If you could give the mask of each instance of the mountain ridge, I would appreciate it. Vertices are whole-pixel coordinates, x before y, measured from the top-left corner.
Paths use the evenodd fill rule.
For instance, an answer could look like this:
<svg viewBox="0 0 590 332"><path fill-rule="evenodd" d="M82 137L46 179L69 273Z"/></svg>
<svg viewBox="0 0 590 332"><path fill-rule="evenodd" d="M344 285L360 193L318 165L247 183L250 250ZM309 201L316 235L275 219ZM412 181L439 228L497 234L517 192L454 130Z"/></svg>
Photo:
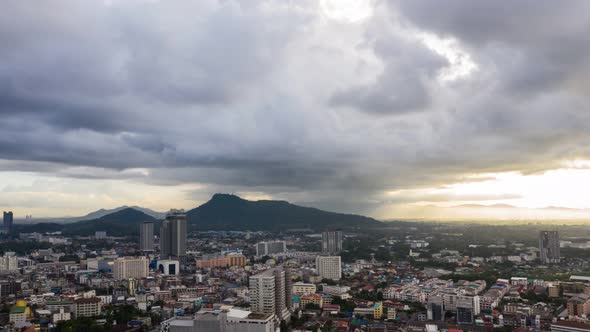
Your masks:
<svg viewBox="0 0 590 332"><path fill-rule="evenodd" d="M345 227L366 227L382 225L380 221L372 218L353 214L346 214L326 211L311 207L305 207L293 204L283 200L265 200L251 201L232 194L226 194L216 193L210 200L187 212L187 221L194 227L198 229L216 229L257 230L291 228L310 228L315 229Z"/></svg>

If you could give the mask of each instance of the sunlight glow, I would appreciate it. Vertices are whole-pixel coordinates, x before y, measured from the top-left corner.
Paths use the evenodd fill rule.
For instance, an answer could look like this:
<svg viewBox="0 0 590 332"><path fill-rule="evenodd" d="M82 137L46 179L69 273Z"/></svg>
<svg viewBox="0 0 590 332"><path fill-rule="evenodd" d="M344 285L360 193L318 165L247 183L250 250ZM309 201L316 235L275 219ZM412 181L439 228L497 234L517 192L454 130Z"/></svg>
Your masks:
<svg viewBox="0 0 590 332"><path fill-rule="evenodd" d="M443 39L435 35L426 33L421 33L419 38L426 46L438 54L446 58L450 62L450 66L444 69L439 75L439 80L444 82L447 81L452 81L471 75L478 68L476 63L472 59L469 53L462 49L456 40L450 39Z"/></svg>
<svg viewBox="0 0 590 332"><path fill-rule="evenodd" d="M584 185L590 182L590 169L581 169L566 168L562 169L551 170L541 174L529 175L524 175L517 173L502 173L491 175L494 179L480 182L462 183L452 185L440 190L460 195L509 193L521 196L522 198L497 201L492 203L509 203L520 207L537 208L552 206L571 208L590 208L590 186Z"/></svg>
<svg viewBox="0 0 590 332"><path fill-rule="evenodd" d="M367 0L321 0L320 4L323 14L328 18L332 20L348 22L352 23L364 20L372 16L373 10L371 1Z"/></svg>

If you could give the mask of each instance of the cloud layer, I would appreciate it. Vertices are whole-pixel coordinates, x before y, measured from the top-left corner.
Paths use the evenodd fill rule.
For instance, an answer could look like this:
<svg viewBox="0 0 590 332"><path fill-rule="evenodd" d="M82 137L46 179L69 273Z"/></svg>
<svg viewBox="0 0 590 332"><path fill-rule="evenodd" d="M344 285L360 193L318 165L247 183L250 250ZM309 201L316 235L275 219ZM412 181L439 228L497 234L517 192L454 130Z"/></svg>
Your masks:
<svg viewBox="0 0 590 332"><path fill-rule="evenodd" d="M42 2L28 0L3 3L0 12L0 159L1 172L23 171L69 179L116 179L157 186L195 185L186 198L200 201L214 191L251 192L345 211L368 212L388 200L386 192L440 185L464 180L467 174L507 171L536 172L558 167L564 160L589 159L590 91L585 79L590 73L589 49L590 5L585 1L573 1L564 6L551 1L525 1L509 5L498 2L366 1L373 14L359 21L334 16L316 1L97 1L83 4L73 0Z"/></svg>

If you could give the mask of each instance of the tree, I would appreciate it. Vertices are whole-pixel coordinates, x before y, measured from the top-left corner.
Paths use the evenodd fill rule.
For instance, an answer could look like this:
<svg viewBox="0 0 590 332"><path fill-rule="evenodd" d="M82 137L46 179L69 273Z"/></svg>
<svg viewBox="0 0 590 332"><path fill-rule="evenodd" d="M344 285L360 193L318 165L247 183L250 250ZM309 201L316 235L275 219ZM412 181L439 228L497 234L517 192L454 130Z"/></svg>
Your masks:
<svg viewBox="0 0 590 332"><path fill-rule="evenodd" d="M332 320L329 320L322 326L321 331L324 332L329 332L333 330L334 325Z"/></svg>
<svg viewBox="0 0 590 332"><path fill-rule="evenodd" d="M305 305L305 309L312 310L318 310L320 309L319 305L312 303L308 303Z"/></svg>

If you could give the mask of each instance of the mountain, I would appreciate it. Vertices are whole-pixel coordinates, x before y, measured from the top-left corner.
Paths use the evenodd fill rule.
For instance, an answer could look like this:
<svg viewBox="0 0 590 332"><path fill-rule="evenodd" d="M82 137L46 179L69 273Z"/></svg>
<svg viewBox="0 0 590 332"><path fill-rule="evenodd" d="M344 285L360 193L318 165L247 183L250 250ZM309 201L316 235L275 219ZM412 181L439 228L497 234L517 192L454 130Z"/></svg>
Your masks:
<svg viewBox="0 0 590 332"><path fill-rule="evenodd" d="M64 226L63 232L66 234L91 235L98 231L106 231L108 235L116 236L137 234L139 229L139 224L145 221L156 221L157 219L152 216L145 213L134 208L127 207L127 208L122 209L95 219L79 221Z"/></svg>
<svg viewBox="0 0 590 332"><path fill-rule="evenodd" d="M226 194L215 194L209 201L194 209L187 212L187 218L190 225L197 229L249 230L272 230L294 228L305 228L320 229L333 228L368 227L381 226L381 222L372 218L357 215L329 212L313 208L295 205L285 201L268 200L252 201L246 200L234 195Z"/></svg>
<svg viewBox="0 0 590 332"><path fill-rule="evenodd" d="M165 213L155 211L150 209L137 206L130 206L125 205L112 209L100 209L96 211L87 214L87 215L79 217L67 218L71 222L89 220L98 219L107 215L124 210L130 208L144 213L153 217L153 218L160 219L164 218Z"/></svg>

